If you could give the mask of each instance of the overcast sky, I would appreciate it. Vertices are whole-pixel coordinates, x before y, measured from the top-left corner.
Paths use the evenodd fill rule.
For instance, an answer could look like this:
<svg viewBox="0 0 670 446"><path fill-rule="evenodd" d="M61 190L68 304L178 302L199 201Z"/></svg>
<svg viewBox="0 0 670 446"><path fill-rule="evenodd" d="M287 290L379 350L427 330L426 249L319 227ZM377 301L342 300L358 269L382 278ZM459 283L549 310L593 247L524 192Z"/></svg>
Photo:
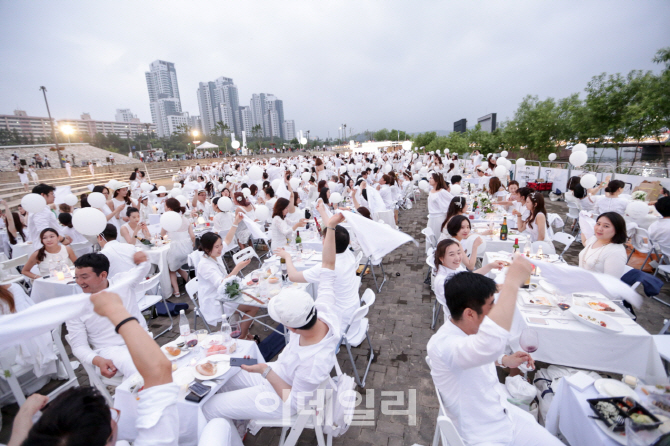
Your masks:
<svg viewBox="0 0 670 446"><path fill-rule="evenodd" d="M342 122L355 132L386 127L411 131L452 130L454 121L467 117L469 126L486 113L497 112L499 122L511 116L525 94L559 98L582 90L593 75L638 69L660 71L651 60L658 48L670 45L670 2L666 0L540 1L412 1L368 0L346 1L144 1L34 1L0 0L0 114L10 114L17 107L34 116L47 116L39 85L47 86L52 115L57 119L76 118L89 111L94 119L113 120L116 108L129 108L145 122L151 119L144 73L157 58L175 63L183 109L197 115L196 84L223 76L232 77L239 89L240 105L248 105L252 93L272 93L284 101L285 119L294 119L298 130L311 130L311 136L335 137Z"/></svg>

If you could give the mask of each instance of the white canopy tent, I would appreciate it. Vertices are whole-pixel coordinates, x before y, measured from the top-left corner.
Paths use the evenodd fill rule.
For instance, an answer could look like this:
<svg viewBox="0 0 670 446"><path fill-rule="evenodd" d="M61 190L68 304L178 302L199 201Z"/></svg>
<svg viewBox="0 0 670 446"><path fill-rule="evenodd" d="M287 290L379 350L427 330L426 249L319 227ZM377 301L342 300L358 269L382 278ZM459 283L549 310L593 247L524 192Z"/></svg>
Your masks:
<svg viewBox="0 0 670 446"><path fill-rule="evenodd" d="M219 146L209 142L204 142L204 143L196 147L196 150L208 150L217 149L220 147Z"/></svg>

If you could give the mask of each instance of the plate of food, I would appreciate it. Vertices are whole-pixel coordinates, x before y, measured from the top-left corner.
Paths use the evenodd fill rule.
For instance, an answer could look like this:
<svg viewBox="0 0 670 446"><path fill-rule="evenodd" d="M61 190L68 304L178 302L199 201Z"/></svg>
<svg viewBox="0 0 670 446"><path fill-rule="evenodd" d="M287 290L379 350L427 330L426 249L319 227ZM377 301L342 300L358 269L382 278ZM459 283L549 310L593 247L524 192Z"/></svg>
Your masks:
<svg viewBox="0 0 670 446"><path fill-rule="evenodd" d="M636 424L643 429L649 430L656 429L663 422L634 400L627 398L596 398L587 400L591 408L596 416L592 416L600 429L607 435L614 440L623 445L627 444L625 433L625 419L629 418Z"/></svg>
<svg viewBox="0 0 670 446"><path fill-rule="evenodd" d="M585 325L597 330L610 333L618 333L623 332L624 328L620 323L605 314L582 307L576 307L574 306L566 310L572 314L574 318Z"/></svg>
<svg viewBox="0 0 670 446"><path fill-rule="evenodd" d="M179 342L176 340L161 346L161 349L170 360L173 361L182 357L189 353L189 350L178 347Z"/></svg>
<svg viewBox="0 0 670 446"><path fill-rule="evenodd" d="M230 355L218 354L204 358L195 365L193 374L196 379L203 380L216 379L224 374L231 368L230 363Z"/></svg>
<svg viewBox="0 0 670 446"><path fill-rule="evenodd" d="M532 293L520 293L522 300L524 305L528 307L554 307L555 305L551 299L548 296L539 294Z"/></svg>

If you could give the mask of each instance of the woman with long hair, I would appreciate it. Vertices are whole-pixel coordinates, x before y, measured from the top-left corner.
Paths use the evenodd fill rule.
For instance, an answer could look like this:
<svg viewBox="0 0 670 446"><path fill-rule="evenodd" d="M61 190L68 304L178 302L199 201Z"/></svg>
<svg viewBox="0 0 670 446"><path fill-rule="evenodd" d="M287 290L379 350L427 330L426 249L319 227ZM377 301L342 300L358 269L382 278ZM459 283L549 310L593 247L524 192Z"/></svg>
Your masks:
<svg viewBox="0 0 670 446"><path fill-rule="evenodd" d="M111 202L109 189L106 186L98 185L94 186L91 192L97 192L102 194L105 196L106 202L100 210L105 214L108 222L117 226L117 230L120 230L119 218L122 212L125 208L125 206L119 206L113 210L109 205L110 201ZM82 197L82 207L90 207L87 196L86 197L86 206L84 206L84 201Z"/></svg>
<svg viewBox="0 0 670 446"><path fill-rule="evenodd" d="M494 176L489 179L488 192L491 198L494 199L494 197L504 197L506 194L505 190L499 178Z"/></svg>
<svg viewBox="0 0 670 446"><path fill-rule="evenodd" d="M182 265L186 264L188 260L188 256L193 250L193 245L195 238L192 225L189 222L183 215L186 211L177 199L173 198L168 198L165 203L166 211L172 211L179 214L182 222L180 227L175 231L169 232L161 228L161 236L167 235L171 241L167 256L168 266L174 297L180 296L177 274L178 272L186 283L189 279L188 273L182 269Z"/></svg>
<svg viewBox="0 0 670 446"><path fill-rule="evenodd" d="M118 211L115 218L108 220L116 225L118 230L122 227L124 223L128 221L128 217L125 216L125 207L136 207L129 195L129 188L127 183L118 182L115 184L116 188L113 192L112 197L107 203L107 205L111 212Z"/></svg>
<svg viewBox="0 0 670 446"><path fill-rule="evenodd" d="M286 246L293 237L293 231L305 226L306 221L305 219L301 219L296 223L292 225L286 221L287 214L292 213L295 208L293 200L289 200L285 198L278 198L273 209L271 227L270 226L271 233L272 247L273 249Z"/></svg>
<svg viewBox="0 0 670 446"><path fill-rule="evenodd" d="M15 245L18 243L24 243L27 241L27 237L24 231L25 226L21 220L19 213L11 211L8 204L4 199L0 199L0 205L4 206L4 211L2 217L4 220L8 238L10 245Z"/></svg>
<svg viewBox="0 0 670 446"><path fill-rule="evenodd" d="M237 205L236 213L241 212L245 214L250 218L255 221L257 220L255 214L255 208L245 196L242 192L235 192L233 198L234 205ZM252 244L250 239L251 233L244 221L240 221L238 228L237 226L236 237L241 250L247 246L247 243Z"/></svg>
<svg viewBox="0 0 670 446"><path fill-rule="evenodd" d="M466 211L467 207L467 203L465 197L458 196L453 198L450 204L445 218L442 224L440 232L446 237L448 234L446 231L446 227L449 220L453 217L457 215L464 215Z"/></svg>
<svg viewBox="0 0 670 446"><path fill-rule="evenodd" d="M428 227L432 229L435 236L437 237L440 232L451 202L454 197L449 191L449 187L440 173L432 173L429 179L429 183L432 188L428 196Z"/></svg>
<svg viewBox="0 0 670 446"><path fill-rule="evenodd" d="M447 222L446 228L450 238L456 240L462 245L464 240L466 240L470 235L472 230L470 221L465 215L456 215ZM474 270L477 259L477 252L478 248L483 242L482 237L476 237L473 241L469 254L467 249L463 250L464 254L462 260L463 265L469 270Z"/></svg>
<svg viewBox="0 0 670 446"><path fill-rule="evenodd" d="M18 171L18 175L20 179L21 184L23 185L24 189L27 193L28 190L29 182L28 174L24 169L23 167L19 167Z"/></svg>
<svg viewBox="0 0 670 446"><path fill-rule="evenodd" d="M33 253L29 258L22 270L22 274L31 279L36 279L50 274L50 264L61 262L65 263L68 267L72 267L77 258L73 250L68 246L61 245L59 241L60 236L56 229L50 228L46 228L40 232L40 240L43 246ZM39 275L32 273L31 269L38 264Z"/></svg>
<svg viewBox="0 0 670 446"><path fill-rule="evenodd" d="M517 216L517 225L519 232L528 231L532 242L539 241L551 241L550 229L547 217L544 198L542 194L538 192L533 192L528 197L525 204L530 214L524 221L521 216Z"/></svg>
<svg viewBox="0 0 670 446"><path fill-rule="evenodd" d="M126 211L126 215L129 219L129 221L123 225L120 231L122 238L118 239L121 242L125 241L126 243L140 247L143 246L142 242L137 238L138 234L142 235L144 239L151 239L151 235L147 227L146 223L141 221L140 212L136 207L128 207Z"/></svg>
<svg viewBox="0 0 670 446"><path fill-rule="evenodd" d="M319 193L319 196L317 200L317 206L318 204L319 199L320 200L326 205L330 206L329 197L330 199L330 191L328 187L322 187Z"/></svg>
<svg viewBox="0 0 670 446"><path fill-rule="evenodd" d="M626 223L623 217L617 212L607 212L598 216L594 230L594 235L587 240L583 232L581 236L584 248L579 254L579 266L587 270L610 275L619 279L623 276L627 262L627 253L624 245L627 240Z"/></svg>

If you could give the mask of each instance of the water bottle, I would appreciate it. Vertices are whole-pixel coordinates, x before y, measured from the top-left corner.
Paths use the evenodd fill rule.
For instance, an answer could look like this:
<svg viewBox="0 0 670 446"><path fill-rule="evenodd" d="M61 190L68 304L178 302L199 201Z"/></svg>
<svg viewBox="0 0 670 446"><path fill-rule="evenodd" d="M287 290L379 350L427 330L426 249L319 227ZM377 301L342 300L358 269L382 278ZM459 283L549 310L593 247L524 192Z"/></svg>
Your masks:
<svg viewBox="0 0 670 446"><path fill-rule="evenodd" d="M180 310L179 323L179 325L180 335L185 338L190 334L191 330L190 331L190 326L184 310Z"/></svg>
<svg viewBox="0 0 670 446"><path fill-rule="evenodd" d="M222 322L220 331L223 337L223 341L224 345L228 345L227 344L231 339L231 334L232 330L230 325L228 321L228 317L224 314L222 318Z"/></svg>

